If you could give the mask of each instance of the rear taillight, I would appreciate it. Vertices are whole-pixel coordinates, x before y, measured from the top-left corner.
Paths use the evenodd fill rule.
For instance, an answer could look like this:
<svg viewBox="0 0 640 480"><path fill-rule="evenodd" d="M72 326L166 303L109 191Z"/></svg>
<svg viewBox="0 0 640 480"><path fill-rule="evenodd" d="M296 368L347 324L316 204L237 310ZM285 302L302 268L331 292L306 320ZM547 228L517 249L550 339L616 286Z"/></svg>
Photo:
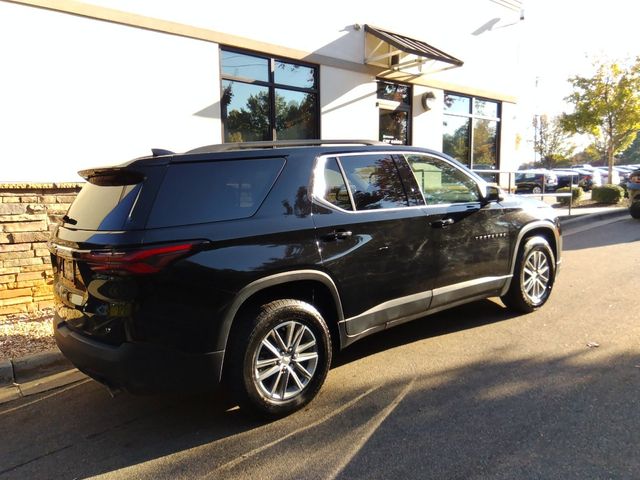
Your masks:
<svg viewBox="0 0 640 480"><path fill-rule="evenodd" d="M141 275L157 273L170 264L202 247L203 242L191 242L175 245L169 245L144 248L133 250L100 250L85 252L79 255L79 260L85 262L92 271L116 274L128 274Z"/></svg>

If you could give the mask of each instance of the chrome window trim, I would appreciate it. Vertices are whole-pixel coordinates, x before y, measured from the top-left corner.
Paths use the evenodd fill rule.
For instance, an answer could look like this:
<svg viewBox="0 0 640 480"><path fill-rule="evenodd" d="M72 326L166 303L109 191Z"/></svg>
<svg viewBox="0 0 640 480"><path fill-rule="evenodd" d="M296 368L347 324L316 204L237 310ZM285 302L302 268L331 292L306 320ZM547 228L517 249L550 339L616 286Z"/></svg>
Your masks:
<svg viewBox="0 0 640 480"><path fill-rule="evenodd" d="M351 152L340 154L329 154L321 155L316 158L315 165L312 171L311 187L310 189L312 200L316 201L325 207L342 213L355 214L378 213L384 211L396 211L419 208L420 209L447 208L456 205L461 205L482 204L481 199L476 201L455 203L428 205L425 201L423 191L419 188L420 194L423 201L423 205L408 205L404 207L397 207L372 210L356 210L354 205L352 192L347 182L345 182L354 210L349 211L335 205L323 198L322 193L318 191L319 187L324 182L318 182L317 179L322 177L327 160L335 157L344 179L346 178L343 168L339 160L342 157L369 155L389 155L402 156L409 165L406 155L422 155L442 160L462 173L475 183L478 189L479 196L482 197L482 193L483 187L486 187L486 183L447 158L436 154L419 151L402 150L398 151L377 151ZM409 166L418 187L419 183L411 166Z"/></svg>

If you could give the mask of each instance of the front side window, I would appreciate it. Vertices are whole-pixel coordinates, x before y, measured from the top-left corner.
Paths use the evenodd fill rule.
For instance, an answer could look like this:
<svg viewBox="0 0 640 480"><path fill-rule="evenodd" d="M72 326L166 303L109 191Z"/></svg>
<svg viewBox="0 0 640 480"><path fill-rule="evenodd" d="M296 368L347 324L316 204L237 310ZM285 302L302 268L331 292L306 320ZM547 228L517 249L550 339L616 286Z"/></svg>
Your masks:
<svg viewBox="0 0 640 480"><path fill-rule="evenodd" d="M405 156L414 173L427 205L431 205L476 202L480 200L480 193L477 183L463 171L451 164L441 159L432 156L415 154Z"/></svg>
<svg viewBox="0 0 640 480"><path fill-rule="evenodd" d="M499 127L501 119L501 104L496 101L471 97L447 92L444 99L443 140L443 151L454 158L474 169L489 169L493 170L499 168L499 154L498 149Z"/></svg>
<svg viewBox="0 0 640 480"><path fill-rule="evenodd" d="M224 142L238 142L268 140L303 139L319 138L318 79L318 67L229 49L221 49L221 65L222 85L221 108L224 136Z"/></svg>

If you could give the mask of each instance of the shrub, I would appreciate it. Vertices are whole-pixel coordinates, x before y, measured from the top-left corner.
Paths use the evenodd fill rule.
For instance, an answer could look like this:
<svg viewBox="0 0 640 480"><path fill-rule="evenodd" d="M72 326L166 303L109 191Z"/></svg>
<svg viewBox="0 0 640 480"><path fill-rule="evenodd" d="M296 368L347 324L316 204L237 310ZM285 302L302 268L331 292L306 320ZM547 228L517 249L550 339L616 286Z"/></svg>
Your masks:
<svg viewBox="0 0 640 480"><path fill-rule="evenodd" d="M572 205L578 203L583 196L584 192L582 188L577 186L573 186L572 191L571 189L572 197L571 195ZM569 205L570 197L558 197L557 200L560 204L565 205ZM570 193L570 187L563 187L556 190L556 193Z"/></svg>
<svg viewBox="0 0 640 480"><path fill-rule="evenodd" d="M599 187L594 187L592 191L592 200L599 203L612 204L617 204L623 199L624 195L624 189L617 185L613 185L610 184Z"/></svg>

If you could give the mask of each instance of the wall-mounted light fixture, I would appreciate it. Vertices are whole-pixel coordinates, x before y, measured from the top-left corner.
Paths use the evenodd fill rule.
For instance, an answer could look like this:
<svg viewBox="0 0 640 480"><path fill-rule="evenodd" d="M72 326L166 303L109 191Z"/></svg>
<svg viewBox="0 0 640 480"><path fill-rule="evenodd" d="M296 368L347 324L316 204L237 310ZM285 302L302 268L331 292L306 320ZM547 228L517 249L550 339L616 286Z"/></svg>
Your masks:
<svg viewBox="0 0 640 480"><path fill-rule="evenodd" d="M431 110L433 102L436 98L434 93L431 91L429 91L424 93L421 97L421 102L423 107L425 111L427 111Z"/></svg>

